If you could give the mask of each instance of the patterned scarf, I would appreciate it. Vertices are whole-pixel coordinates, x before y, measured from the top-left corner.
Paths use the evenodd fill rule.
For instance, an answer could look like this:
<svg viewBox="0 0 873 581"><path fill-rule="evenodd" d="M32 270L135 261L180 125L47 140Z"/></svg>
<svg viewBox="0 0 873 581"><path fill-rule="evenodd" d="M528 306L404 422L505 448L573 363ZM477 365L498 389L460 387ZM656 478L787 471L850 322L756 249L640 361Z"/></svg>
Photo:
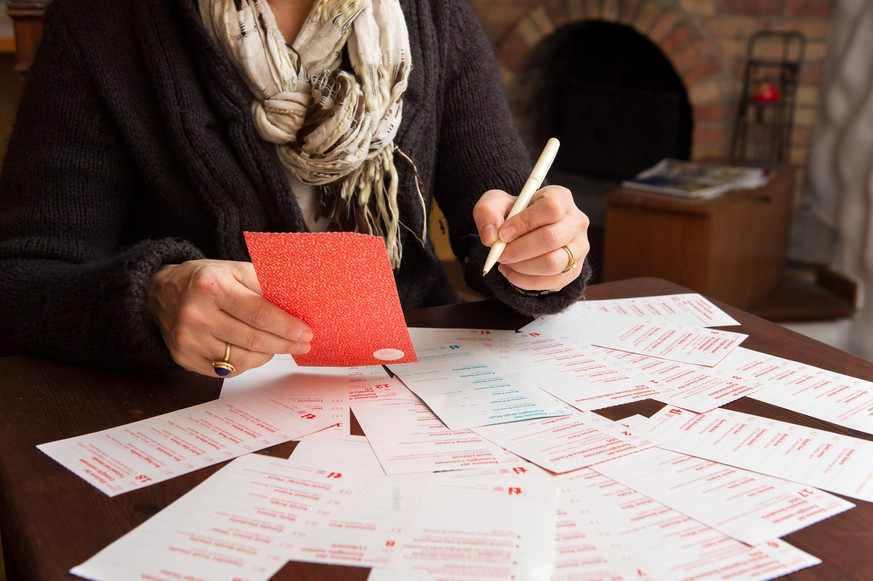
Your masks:
<svg viewBox="0 0 873 581"><path fill-rule="evenodd" d="M411 67L408 35L399 0L317 0L292 46L287 46L266 0L199 0L203 22L234 63L254 96L252 107L256 128L264 139L275 144L282 164L303 183L322 187L322 211L341 229L383 236L393 268L399 267L401 255L398 177L395 165L395 153L414 168L413 162L392 143L402 119L402 101ZM340 69L345 48L354 74ZM417 182L423 225L427 223L425 203Z"/></svg>

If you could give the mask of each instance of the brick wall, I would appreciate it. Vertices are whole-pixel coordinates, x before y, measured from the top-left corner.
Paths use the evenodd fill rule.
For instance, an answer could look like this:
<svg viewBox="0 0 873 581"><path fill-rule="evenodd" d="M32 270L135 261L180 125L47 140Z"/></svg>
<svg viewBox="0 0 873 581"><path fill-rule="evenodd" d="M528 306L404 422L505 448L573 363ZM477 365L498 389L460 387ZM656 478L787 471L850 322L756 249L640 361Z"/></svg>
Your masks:
<svg viewBox="0 0 873 581"><path fill-rule="evenodd" d="M587 20L601 20L631 26L658 46L671 62L685 84L693 109L694 125L692 158L725 157L729 152L735 114L741 90L749 36L757 30L797 30L806 36L805 56L800 76L794 116L794 128L788 161L801 169L806 163L812 130L817 120L822 69L833 0L471 0L495 49L504 84L511 95L516 77L533 49L559 27Z"/></svg>

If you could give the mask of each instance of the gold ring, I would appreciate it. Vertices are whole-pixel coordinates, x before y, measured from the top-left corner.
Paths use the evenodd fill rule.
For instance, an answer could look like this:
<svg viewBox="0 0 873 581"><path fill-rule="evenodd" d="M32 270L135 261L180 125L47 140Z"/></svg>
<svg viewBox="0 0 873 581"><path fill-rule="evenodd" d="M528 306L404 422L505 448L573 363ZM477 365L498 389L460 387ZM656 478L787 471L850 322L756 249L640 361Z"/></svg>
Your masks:
<svg viewBox="0 0 873 581"><path fill-rule="evenodd" d="M577 263L575 259L574 255L571 249L566 245L561 248L567 253L568 261L566 267L560 272L563 274L569 272L575 268Z"/></svg>
<svg viewBox="0 0 873 581"><path fill-rule="evenodd" d="M226 343L224 358L221 360L212 361L212 366L215 372L219 376L224 377L235 371L235 366L229 362L230 357L231 347L230 343Z"/></svg>

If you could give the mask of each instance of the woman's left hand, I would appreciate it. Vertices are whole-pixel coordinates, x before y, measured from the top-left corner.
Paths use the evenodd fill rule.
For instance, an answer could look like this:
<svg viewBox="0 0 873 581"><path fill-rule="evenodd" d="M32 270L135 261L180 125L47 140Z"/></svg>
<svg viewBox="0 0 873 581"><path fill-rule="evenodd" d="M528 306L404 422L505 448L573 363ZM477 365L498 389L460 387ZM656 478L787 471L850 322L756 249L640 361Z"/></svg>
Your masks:
<svg viewBox="0 0 873 581"><path fill-rule="evenodd" d="M582 270L582 264L590 249L587 234L589 219L575 204L572 194L567 188L555 185L549 185L537 191L528 207L509 219L505 219L517 198L501 190L488 190L480 199L474 208L473 215L482 243L490 248L499 239L507 244L499 260L498 270L514 286L527 290L559 290L577 278Z"/></svg>

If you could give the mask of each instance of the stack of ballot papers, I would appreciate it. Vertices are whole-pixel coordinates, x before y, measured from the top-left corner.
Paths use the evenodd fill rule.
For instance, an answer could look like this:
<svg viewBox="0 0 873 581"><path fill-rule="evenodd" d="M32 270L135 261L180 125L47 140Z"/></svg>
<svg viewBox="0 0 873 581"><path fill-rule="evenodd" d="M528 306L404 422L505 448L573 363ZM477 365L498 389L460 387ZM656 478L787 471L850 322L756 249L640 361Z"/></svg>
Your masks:
<svg viewBox="0 0 873 581"><path fill-rule="evenodd" d="M772 579L821 562L782 538L873 499L873 442L723 409L723 405L745 396L873 434L873 383L743 348L744 334L718 329L738 323L700 295L690 294L578 303L560 314L543 316L517 331L478 329L408 329L416 357L370 366L305 368L290 357L276 356L269 364L225 381L219 399L137 422L39 446L42 451L105 494L112 497L223 461L221 469L157 514L70 571L85 579L269 579L290 561L368 567L371 580ZM651 417L634 416L613 422L595 410L646 398L666 404ZM251 453L290 439L298 441L289 459ZM349 425L353 413L364 435L352 435Z"/></svg>

